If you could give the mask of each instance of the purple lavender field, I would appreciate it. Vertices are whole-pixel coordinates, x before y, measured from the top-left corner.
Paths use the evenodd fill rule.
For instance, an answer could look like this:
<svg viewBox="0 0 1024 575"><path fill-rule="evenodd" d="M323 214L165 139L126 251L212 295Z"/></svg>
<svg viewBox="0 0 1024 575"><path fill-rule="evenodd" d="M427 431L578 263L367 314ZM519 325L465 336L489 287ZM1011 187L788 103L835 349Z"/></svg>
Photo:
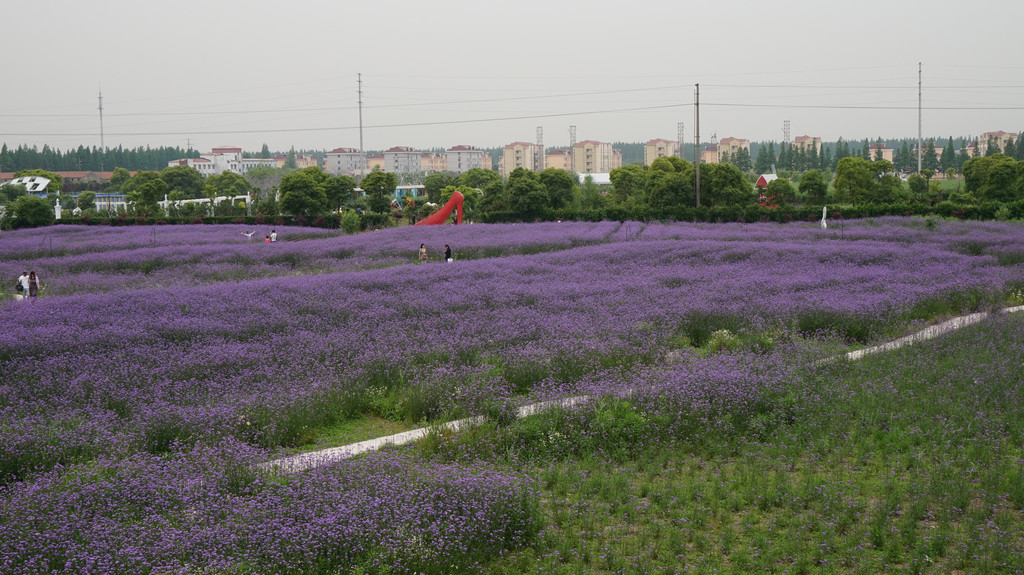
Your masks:
<svg viewBox="0 0 1024 575"><path fill-rule="evenodd" d="M882 218L822 231L814 224L567 223L405 228L347 236L316 230L282 229L276 245L247 239L242 226L164 226L152 228L56 228L0 233L0 273L12 281L26 268L41 275L43 296L33 301L0 300L0 571L34 573L181 572L347 572L351 570L446 573L467 570L483 557L530 543L540 527L536 495L523 475L477 463L441 465L395 454L367 457L293 477L267 477L250 470L286 448L315 443L320 429L366 413L418 423L505 411L511 405L583 392L634 397L651 412L759 411L781 393L788 376L807 358L800 341L870 343L939 317L1000 306L1024 284L1024 226L1018 223L941 222L932 229L919 219ZM729 333L736 353L704 358L691 351ZM414 254L426 242L432 261L418 266ZM441 261L444 243L454 247L456 262Z"/></svg>

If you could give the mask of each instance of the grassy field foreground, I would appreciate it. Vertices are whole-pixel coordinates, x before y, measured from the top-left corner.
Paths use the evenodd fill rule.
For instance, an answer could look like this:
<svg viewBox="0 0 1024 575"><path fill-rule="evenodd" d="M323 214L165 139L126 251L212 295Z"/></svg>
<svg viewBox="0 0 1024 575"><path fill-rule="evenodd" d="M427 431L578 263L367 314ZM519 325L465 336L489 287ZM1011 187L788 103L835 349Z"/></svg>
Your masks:
<svg viewBox="0 0 1024 575"><path fill-rule="evenodd" d="M536 433L559 434L564 414L550 414L457 437L437 438L423 448L433 456L463 458L470 454L525 467L538 483L547 521L535 544L479 568L482 573L1013 573L1024 570L1024 473L1021 444L1024 427L1024 315L1006 315L909 348L822 368L796 379L791 392L800 408L789 421L759 438L749 433L704 433L700 441L633 442L627 451L615 450L616 440L646 435L642 415L625 401L599 407L591 428L607 440L594 446L565 433L564 440L576 445L554 454L535 442L524 446L518 438ZM602 409L623 424L598 423Z"/></svg>

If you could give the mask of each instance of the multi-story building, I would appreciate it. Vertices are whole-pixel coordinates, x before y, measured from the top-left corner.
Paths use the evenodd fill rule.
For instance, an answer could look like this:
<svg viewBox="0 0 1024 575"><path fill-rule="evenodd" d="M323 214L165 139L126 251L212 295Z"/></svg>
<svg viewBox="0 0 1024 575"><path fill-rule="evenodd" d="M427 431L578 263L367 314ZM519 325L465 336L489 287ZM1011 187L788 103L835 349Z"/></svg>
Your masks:
<svg viewBox="0 0 1024 575"><path fill-rule="evenodd" d="M388 149L383 153L384 163L383 170L394 173L419 173L422 169L421 158L423 157L421 152L410 147L402 146L398 146Z"/></svg>
<svg viewBox="0 0 1024 575"><path fill-rule="evenodd" d="M679 147L677 141L661 139L653 139L646 142L644 149L644 164L650 166L654 160L660 157L675 156L679 156Z"/></svg>
<svg viewBox="0 0 1024 575"><path fill-rule="evenodd" d="M745 150L749 155L750 145L749 140L731 137L727 137L718 141L718 148L719 162L724 156L731 159L735 158L740 150Z"/></svg>
<svg viewBox="0 0 1024 575"><path fill-rule="evenodd" d="M573 148L573 171L581 174L608 173L613 169L621 166L621 151L613 149L612 144L593 140L585 140L575 144Z"/></svg>
<svg viewBox="0 0 1024 575"><path fill-rule="evenodd" d="M445 154L437 153L431 153L423 152L420 157L420 171L430 173L443 172L447 170L447 158Z"/></svg>
<svg viewBox="0 0 1024 575"><path fill-rule="evenodd" d="M514 142L504 146L502 156L500 160L500 172L503 177L508 177L516 168L523 168L532 171L543 171L544 167L544 158L538 158L539 147L536 144L524 142Z"/></svg>
<svg viewBox="0 0 1024 575"><path fill-rule="evenodd" d="M881 144L878 143L869 145L869 161L874 161L878 158L889 162L893 162L894 153L894 149L885 144Z"/></svg>
<svg viewBox="0 0 1024 575"><path fill-rule="evenodd" d="M464 145L456 145L446 151L446 160L447 170L454 173L459 174L463 173L471 169L490 169L490 156L484 151L472 146Z"/></svg>
<svg viewBox="0 0 1024 575"><path fill-rule="evenodd" d="M545 162L546 168L551 168L563 170L568 172L572 172L572 153L568 150L547 150L545 157Z"/></svg>
<svg viewBox="0 0 1024 575"><path fill-rule="evenodd" d="M978 138L978 144L975 153L980 156L984 156L987 154L990 141L998 145L1000 151L1005 150L1007 143L1015 141L1018 134L1005 132L1000 130L995 132L988 132L981 134Z"/></svg>
<svg viewBox="0 0 1024 575"><path fill-rule="evenodd" d="M366 167L368 172L376 170L386 171L385 158L384 153L379 153L371 156L367 158L367 163Z"/></svg>
<svg viewBox="0 0 1024 575"><path fill-rule="evenodd" d="M719 145L714 143L704 147L701 153L701 162L708 164L715 163L715 164L719 163L720 156L719 155Z"/></svg>
<svg viewBox="0 0 1024 575"><path fill-rule="evenodd" d="M324 167L324 171L329 174L334 175L340 175L342 174L354 176L361 175L366 171L367 162L365 153L359 151L353 148L337 148L325 154Z"/></svg>
<svg viewBox="0 0 1024 575"><path fill-rule="evenodd" d="M794 149L800 149L809 153L812 149L816 154L820 155L822 148L822 141L820 137L813 137L805 135L803 136L798 136L794 139L793 146Z"/></svg>
<svg viewBox="0 0 1024 575"><path fill-rule="evenodd" d="M201 154L199 158L184 158L168 162L168 166L188 166L194 168L204 176L216 175L225 172L232 172L244 175L253 167L260 166L280 167L276 158L242 158L242 148L229 146L214 147L209 153Z"/></svg>
<svg viewBox="0 0 1024 575"><path fill-rule="evenodd" d="M302 169L310 167L319 167L319 162L311 156L303 154L295 154L295 167L298 169ZM284 154L278 154L273 159L276 167L283 168L288 160L288 155Z"/></svg>

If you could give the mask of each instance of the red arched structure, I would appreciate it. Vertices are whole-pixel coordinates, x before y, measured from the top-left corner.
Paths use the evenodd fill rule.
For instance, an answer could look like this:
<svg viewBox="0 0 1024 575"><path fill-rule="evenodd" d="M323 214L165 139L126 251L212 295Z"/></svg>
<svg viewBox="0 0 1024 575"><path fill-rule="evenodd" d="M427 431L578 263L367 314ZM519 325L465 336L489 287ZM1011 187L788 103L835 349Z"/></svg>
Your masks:
<svg viewBox="0 0 1024 575"><path fill-rule="evenodd" d="M458 191L454 191L452 196L444 206L430 216L416 223L415 225L435 225L444 224L447 220L453 209L457 210L457 215L456 224L462 223L464 197L462 193Z"/></svg>

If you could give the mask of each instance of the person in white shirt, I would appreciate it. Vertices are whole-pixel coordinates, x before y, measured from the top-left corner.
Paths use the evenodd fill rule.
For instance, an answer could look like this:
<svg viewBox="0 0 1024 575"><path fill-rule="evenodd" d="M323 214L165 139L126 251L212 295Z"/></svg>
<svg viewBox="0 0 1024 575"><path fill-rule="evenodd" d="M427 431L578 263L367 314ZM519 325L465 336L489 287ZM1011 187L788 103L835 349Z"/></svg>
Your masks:
<svg viewBox="0 0 1024 575"><path fill-rule="evenodd" d="M26 270L17 280L17 285L21 288L17 290L15 297L16 300L20 300L28 297L29 289L29 274Z"/></svg>

